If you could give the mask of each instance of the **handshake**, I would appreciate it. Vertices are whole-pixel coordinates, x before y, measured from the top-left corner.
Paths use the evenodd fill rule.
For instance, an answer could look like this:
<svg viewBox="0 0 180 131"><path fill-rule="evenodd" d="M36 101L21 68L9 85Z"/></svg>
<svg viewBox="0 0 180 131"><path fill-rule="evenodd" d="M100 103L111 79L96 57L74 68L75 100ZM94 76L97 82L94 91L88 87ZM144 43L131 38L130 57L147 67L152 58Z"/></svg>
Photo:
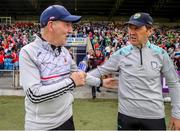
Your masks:
<svg viewBox="0 0 180 131"><path fill-rule="evenodd" d="M71 80L72 78L76 85L76 87L83 86L88 82L85 81L89 80L85 77L87 77L87 74L85 72L81 71L77 72L73 72L70 76ZM106 78L102 79L102 86L106 88L117 88L118 86L118 82L117 78ZM97 86L99 86L98 84Z"/></svg>

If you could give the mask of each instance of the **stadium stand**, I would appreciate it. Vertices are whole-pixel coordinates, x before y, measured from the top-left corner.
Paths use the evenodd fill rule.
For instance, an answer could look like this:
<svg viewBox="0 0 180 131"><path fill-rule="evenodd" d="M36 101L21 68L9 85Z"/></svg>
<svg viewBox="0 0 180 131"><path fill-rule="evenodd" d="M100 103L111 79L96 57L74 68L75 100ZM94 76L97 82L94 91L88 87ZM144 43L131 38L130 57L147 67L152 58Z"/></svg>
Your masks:
<svg viewBox="0 0 180 131"><path fill-rule="evenodd" d="M124 1L126 0L86 0L88 1L80 0L73 0L69 1L65 0L48 0L44 1L36 0L1 0L0 9L0 71L2 76L2 70L10 70L18 69L18 58L19 50L25 45L34 40L35 35L39 33L39 24L38 17L44 8L51 4L59 4L63 5L68 8L72 14L82 15L83 17L82 21L74 26L74 32L68 37L73 38L88 38L89 42L94 50L100 50L106 61L112 53L122 47L128 45L128 40L127 29L123 25L129 16L134 12L148 12L154 17L155 21L155 29L150 41L165 49L169 54L173 60L175 65L178 72L180 72L179 54L180 50L180 14L176 12L180 7L180 1L176 0L153 0L149 1L139 0L136 1L132 0ZM85 58L86 54L81 55L83 56L78 56L78 63ZM74 55L77 55L77 50L81 52L80 50L73 48ZM82 50L86 52L91 48L88 48L88 50Z"/></svg>

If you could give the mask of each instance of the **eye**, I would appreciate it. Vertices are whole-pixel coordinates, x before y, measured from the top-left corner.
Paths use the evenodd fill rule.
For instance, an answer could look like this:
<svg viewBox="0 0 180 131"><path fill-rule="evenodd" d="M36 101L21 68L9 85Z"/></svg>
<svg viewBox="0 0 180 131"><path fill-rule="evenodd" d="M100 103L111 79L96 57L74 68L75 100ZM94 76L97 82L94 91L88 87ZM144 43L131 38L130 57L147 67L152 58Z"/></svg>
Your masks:
<svg viewBox="0 0 180 131"><path fill-rule="evenodd" d="M69 22L65 22L65 26L69 27L68 26L71 24Z"/></svg>
<svg viewBox="0 0 180 131"><path fill-rule="evenodd" d="M142 28L137 26L136 25L135 30L140 30Z"/></svg>

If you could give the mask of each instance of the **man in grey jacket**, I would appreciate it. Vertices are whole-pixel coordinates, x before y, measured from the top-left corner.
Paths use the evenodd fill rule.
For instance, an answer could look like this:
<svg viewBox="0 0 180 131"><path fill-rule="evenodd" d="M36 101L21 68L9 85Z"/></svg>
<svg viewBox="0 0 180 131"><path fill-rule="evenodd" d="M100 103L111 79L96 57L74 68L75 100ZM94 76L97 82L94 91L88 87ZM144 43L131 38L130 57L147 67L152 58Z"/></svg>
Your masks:
<svg viewBox="0 0 180 131"><path fill-rule="evenodd" d="M86 75L83 71L78 71L76 63L73 61L71 56L68 51L64 46L66 42L67 35L72 32L72 23L80 21L81 16L71 15L63 6L57 5L52 5L43 11L40 17L41 31L41 35L36 37L35 41L23 47L20 52L20 82L26 94L25 99L25 130L75 130L74 126L73 117L72 104L74 99L72 93L73 89L76 87L83 86L85 83L85 79ZM94 83L97 85L104 84L106 87L111 80L103 80L89 76L87 77L89 85L94 85ZM92 83L91 79L95 80ZM112 84L108 85L111 86Z"/></svg>
<svg viewBox="0 0 180 131"><path fill-rule="evenodd" d="M67 49L62 45L66 44L66 38L68 34L72 32L72 23L80 21L81 16L71 15L63 6L57 5L52 5L43 11L40 17L41 31L41 35L36 37L35 41L23 47L20 52L20 82L26 94L25 101L25 109L26 113L25 118L25 130L49 130L53 129L62 130L74 130L73 114L72 107L72 103L74 99L72 93L73 88L76 87L81 86L85 84L85 73L81 72L77 72L77 68L70 55Z"/></svg>
<svg viewBox="0 0 180 131"><path fill-rule="evenodd" d="M162 74L166 79L168 85L170 89L170 93L172 101L172 109L170 122L169 129L173 129L180 130L180 81L174 67L173 63L169 57L166 51L159 47L150 43L148 38L152 33L153 20L151 16L147 13L137 13L132 15L127 23L128 27L128 32L130 45L122 48L113 54L110 59L96 69L88 73L87 75L91 75L97 77L101 77L102 75L109 74L112 72L118 72L119 76L118 99L119 99L118 106L118 130L166 130L165 119L164 104L162 92L161 78Z"/></svg>

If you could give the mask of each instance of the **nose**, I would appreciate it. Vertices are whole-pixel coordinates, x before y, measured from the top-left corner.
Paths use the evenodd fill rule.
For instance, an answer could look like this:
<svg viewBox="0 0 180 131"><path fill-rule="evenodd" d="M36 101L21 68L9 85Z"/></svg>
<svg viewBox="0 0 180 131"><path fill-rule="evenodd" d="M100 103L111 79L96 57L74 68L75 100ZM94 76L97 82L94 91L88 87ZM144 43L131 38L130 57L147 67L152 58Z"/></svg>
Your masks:
<svg viewBox="0 0 180 131"><path fill-rule="evenodd" d="M134 29L129 29L129 34L132 35L136 34L136 30Z"/></svg>
<svg viewBox="0 0 180 131"><path fill-rule="evenodd" d="M73 31L72 24L70 24L68 28L68 33L72 33Z"/></svg>

